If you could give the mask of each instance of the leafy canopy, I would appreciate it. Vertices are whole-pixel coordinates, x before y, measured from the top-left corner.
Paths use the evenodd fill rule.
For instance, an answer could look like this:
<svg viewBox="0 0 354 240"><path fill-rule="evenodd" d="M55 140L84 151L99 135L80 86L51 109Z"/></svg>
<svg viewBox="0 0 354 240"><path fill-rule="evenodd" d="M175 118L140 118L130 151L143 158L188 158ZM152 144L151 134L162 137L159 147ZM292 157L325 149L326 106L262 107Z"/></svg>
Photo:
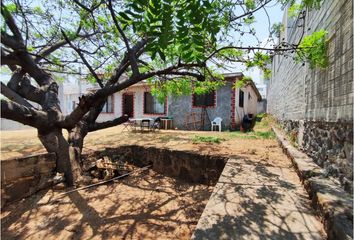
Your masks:
<svg viewBox="0 0 354 240"><path fill-rule="evenodd" d="M188 63L197 61L198 62L204 61L206 57L206 47L216 47L216 38L222 26L226 24L225 19L220 18L218 10L221 5L220 1L215 1L205 0L201 1L197 0L181 0L177 1L163 0L134 0L125 5L123 11L119 12L119 19L125 28L140 36L148 36L149 40L146 49L150 55L152 60L155 60L158 55L163 62L173 62L177 58L181 61Z"/></svg>
<svg viewBox="0 0 354 240"><path fill-rule="evenodd" d="M269 66L271 62L271 56L277 50L269 51L260 51L256 46L242 47L242 40L236 40L256 35L256 31L252 26L256 20L253 12L262 9L263 1L249 0L242 1L226 0L219 1L211 0L120 0L112 1L112 7L117 19L114 19L110 11L108 1L91 0L83 1L44 0L40 2L33 2L22 0L3 0L3 7L14 16L16 21L21 27L21 34L26 37L26 50L36 57L47 47L63 39L63 32L84 57L93 70L106 82L125 55L127 42L131 48L142 39L148 39L143 51L139 55L138 68L140 73L152 72L175 66L179 70L193 74L185 74L175 75L163 74L155 75L148 80L154 94L161 100L168 94L182 95L193 92L200 94L213 90L223 85L223 79L220 74L226 62L242 62L247 68L257 67L263 70L266 76L270 75ZM55 72L79 73L84 75L87 80L95 83L96 79L86 67L78 52L68 47L63 47L38 61L44 70ZM312 67L325 66L325 32L321 31L305 38L298 47L302 50L296 53L298 61L309 61ZM322 0L302 0L299 9L306 8L319 8ZM274 25L272 31L275 35L279 35L282 25ZM280 3L295 6L295 0L279 0ZM126 70L126 76L132 76L132 70L129 66ZM3 32L10 32L4 23L1 28ZM116 22L120 25L125 36L117 29ZM7 17L2 14L2 18Z"/></svg>

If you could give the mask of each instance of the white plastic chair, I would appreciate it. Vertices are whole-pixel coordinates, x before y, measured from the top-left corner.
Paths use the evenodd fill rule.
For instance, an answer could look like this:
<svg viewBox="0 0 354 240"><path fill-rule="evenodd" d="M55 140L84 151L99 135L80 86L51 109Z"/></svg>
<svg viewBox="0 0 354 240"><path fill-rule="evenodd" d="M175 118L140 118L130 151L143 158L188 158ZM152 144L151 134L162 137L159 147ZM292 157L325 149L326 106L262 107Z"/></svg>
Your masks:
<svg viewBox="0 0 354 240"><path fill-rule="evenodd" d="M212 122L211 120L211 131L213 131L215 126L218 126L219 132L221 132L221 125L222 119L220 117L216 117Z"/></svg>

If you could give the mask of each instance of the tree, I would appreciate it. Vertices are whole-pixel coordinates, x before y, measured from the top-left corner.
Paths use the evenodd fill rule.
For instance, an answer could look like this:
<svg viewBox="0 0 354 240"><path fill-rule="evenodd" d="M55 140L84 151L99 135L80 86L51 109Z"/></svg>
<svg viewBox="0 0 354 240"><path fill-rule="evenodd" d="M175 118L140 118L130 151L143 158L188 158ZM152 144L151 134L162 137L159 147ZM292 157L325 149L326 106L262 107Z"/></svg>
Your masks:
<svg viewBox="0 0 354 240"><path fill-rule="evenodd" d="M1 116L33 127L38 130L38 136L47 151L57 153L57 171L65 173L68 184L72 185L80 178L81 172L80 158L85 136L90 132L120 124L127 120L127 116L122 116L114 120L100 123L95 122L108 96L146 79L152 85L154 93L161 98L170 93L181 94L191 91L193 83L195 93L202 93L218 87L223 83L222 78L213 68L220 65L220 61L242 62L250 67L257 66L265 69L271 58L264 50L271 54L289 51L301 51L298 44L287 44L269 49L256 46L241 47L229 41L223 41L231 33L255 35L255 30L249 27L252 23L254 13L265 7L271 0L220 1L206 0L137 0L131 1L115 0L66 1L60 0L29 3L25 0L1 1L2 26L1 31L1 65L9 68L13 74L7 84L1 82L1 93L7 98L1 100ZM67 117L62 114L59 103L58 88L54 73L62 73L79 74L83 65L87 70L83 75L86 79L98 84L100 88L96 91L82 95L75 109ZM63 138L63 130L68 130L68 139ZM34 107L31 103L37 103L40 107Z"/></svg>

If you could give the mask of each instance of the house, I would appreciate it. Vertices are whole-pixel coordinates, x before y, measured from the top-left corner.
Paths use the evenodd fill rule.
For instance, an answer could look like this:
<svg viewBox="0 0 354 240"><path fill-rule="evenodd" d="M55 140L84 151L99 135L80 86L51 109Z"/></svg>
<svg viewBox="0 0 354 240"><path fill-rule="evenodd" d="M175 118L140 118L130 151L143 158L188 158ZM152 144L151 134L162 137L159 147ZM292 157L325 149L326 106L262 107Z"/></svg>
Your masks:
<svg viewBox="0 0 354 240"><path fill-rule="evenodd" d="M202 95L178 96L169 96L164 103L158 102L156 98L151 94L149 84L142 82L134 85L110 96L107 100L107 102L97 120L98 122L110 120L126 114L133 118L145 118L168 117L173 119L173 128L189 130L209 130L211 126L210 122L216 117L222 117L222 130L236 129L240 124L245 114L252 114L254 117L257 113L257 104L262 98L253 82L239 89L233 89L234 82L244 77L242 73L229 73L224 75L226 84L215 91Z"/></svg>
<svg viewBox="0 0 354 240"><path fill-rule="evenodd" d="M257 105L262 99L260 94L253 82L239 89L234 89L233 86L235 82L243 77L243 73L229 73L224 75L226 81L225 85L213 92L203 95L178 96L169 96L164 103L159 103L155 97L151 94L149 84L142 82L134 85L110 96L97 120L99 122L107 121L121 116L126 113L132 118L146 118L167 117L172 118L173 128L189 130L209 130L211 126L210 122L216 117L222 117L222 130L233 130L239 127L242 120L245 114L257 115ZM86 92L97 88L98 86L82 81L71 75L60 75L65 80L59 86L59 96L62 113L66 115L72 112L78 102L78 98ZM1 119L2 123L1 130L8 130L21 129L25 127L30 128L22 124L5 119Z"/></svg>

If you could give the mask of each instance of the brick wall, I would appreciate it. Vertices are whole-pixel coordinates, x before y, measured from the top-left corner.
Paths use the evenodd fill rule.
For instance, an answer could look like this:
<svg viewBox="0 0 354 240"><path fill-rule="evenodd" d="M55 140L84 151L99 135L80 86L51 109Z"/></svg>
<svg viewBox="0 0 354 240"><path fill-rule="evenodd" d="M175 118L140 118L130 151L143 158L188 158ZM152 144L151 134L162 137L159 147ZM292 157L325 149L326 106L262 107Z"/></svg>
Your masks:
<svg viewBox="0 0 354 240"><path fill-rule="evenodd" d="M324 0L320 10L313 10L307 13L305 25L306 35L324 28L328 33L328 46L329 66L325 69L310 69L308 64L303 65L295 62L292 55L274 57L272 68L273 72L269 87L267 111L276 117L288 132L295 136L300 148L315 159L318 164L323 167L325 172L329 175L337 177L346 188L352 188L353 178L351 169L353 165L353 64L353 0L338 0L334 1ZM295 26L302 23L294 19L284 18L286 33L281 36L286 41L293 43L298 43L302 32Z"/></svg>

